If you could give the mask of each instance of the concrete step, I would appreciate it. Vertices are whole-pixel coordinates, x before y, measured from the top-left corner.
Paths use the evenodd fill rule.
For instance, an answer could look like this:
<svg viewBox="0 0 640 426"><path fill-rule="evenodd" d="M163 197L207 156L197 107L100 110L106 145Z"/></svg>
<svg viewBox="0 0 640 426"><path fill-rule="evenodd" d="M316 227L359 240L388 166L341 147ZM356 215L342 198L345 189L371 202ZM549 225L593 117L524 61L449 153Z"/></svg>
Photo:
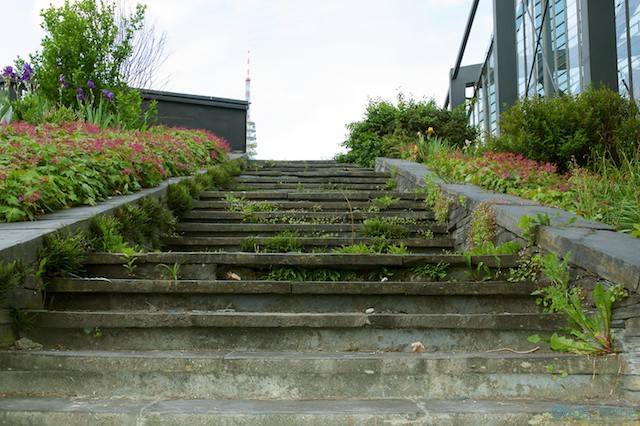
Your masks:
<svg viewBox="0 0 640 426"><path fill-rule="evenodd" d="M374 282L288 282L266 281L183 281L122 279L108 280L59 278L47 283L48 300L47 309L61 311L95 311L142 310L179 311L200 310L248 312L364 312L371 307L379 313L434 314L453 313L535 313L541 311L529 294L539 287L533 283L481 282L448 283Z"/></svg>
<svg viewBox="0 0 640 426"><path fill-rule="evenodd" d="M81 276L90 277L121 278L135 277L139 278L200 280L229 279L230 274L236 275L245 280L263 280L276 269L286 267L294 273L305 268L314 270L318 281L366 281L386 279L390 281L458 281L496 279L507 274L509 268L517 266L517 256L474 256L470 258L470 268L462 255L446 255L408 254L404 255L374 254L297 253L199 252L167 252L142 254L132 257L115 254L97 253L86 255ZM283 278L283 280L298 280L298 278ZM170 270L175 269L175 277Z"/></svg>
<svg viewBox="0 0 640 426"><path fill-rule="evenodd" d="M392 314L338 313L272 313L197 311L184 312L156 311L102 311L94 312L40 311L29 311L35 321L35 327L25 335L49 348L127 350L215 350L260 351L410 351L413 342L426 342L432 351L482 351L505 347L517 350L529 350L532 346L526 339L533 334L550 335L565 324L565 317L555 314ZM548 351L548 346L542 345L543 351Z"/></svg>
<svg viewBox="0 0 640 426"><path fill-rule="evenodd" d="M627 372L624 362L616 357L603 357L593 360L585 356L541 353L525 354L501 353L343 353L198 351L12 351L0 352L0 394L31 396L36 388L39 395L56 395L123 398L173 398L320 399L330 395L334 398L354 399L403 398L549 399L580 403L590 400L612 400L625 397L624 380Z"/></svg>
<svg viewBox="0 0 640 426"><path fill-rule="evenodd" d="M363 226L363 223L331 224L296 224L278 223L274 224L264 223L220 223L198 222L179 222L176 227L176 232L180 235L207 237L224 236L272 236L287 231L297 231L301 237L342 236L366 236L359 233ZM433 224L432 222L418 225L400 225L411 237L416 237L429 231L435 235L441 236L447 234L447 227Z"/></svg>
<svg viewBox="0 0 640 426"><path fill-rule="evenodd" d="M406 210L419 211L424 211L428 209L422 201L400 201L386 208L370 201L352 201L346 202L343 196L343 199L336 198L337 201L327 201L317 200L306 201L302 199L282 201L283 200L270 200L268 204L269 208L277 210L316 211L368 211L373 208L393 212L400 214ZM214 209L228 211L231 207L235 208L231 203L220 200L198 200L194 202L194 210L205 209L209 210ZM243 203L238 203L238 208L242 209L246 205ZM266 206L266 203L261 204Z"/></svg>
<svg viewBox="0 0 640 426"><path fill-rule="evenodd" d="M289 175L271 176L265 176L246 174L242 174L233 178L234 182L247 184L262 183L270 183L274 184L289 183L302 183L303 185L312 184L325 185L329 186L332 184L363 184L386 185L390 178L373 175L362 176L322 176L318 177L310 176Z"/></svg>
<svg viewBox="0 0 640 426"><path fill-rule="evenodd" d="M271 161L253 160L247 163L247 169L270 170L299 169L334 169L353 170L351 169L360 170L372 170L353 163L340 163L330 160L291 161Z"/></svg>
<svg viewBox="0 0 640 426"><path fill-rule="evenodd" d="M326 168L315 170L307 170L293 171L282 169L256 169L249 166L243 171L243 175L250 176L279 176L312 177L314 178L321 177L329 179L333 177L380 177L388 179L392 177L391 173L383 172L377 172L370 169L353 169L333 168Z"/></svg>
<svg viewBox="0 0 640 426"><path fill-rule="evenodd" d="M201 194L201 200L214 199L225 199L227 196L239 198L243 197L247 200L291 200L322 201L338 201L343 202L346 198L352 201L373 201L381 197L389 197L393 199L397 198L401 201L418 201L423 202L425 198L425 194L419 194L405 193L393 191L386 191L382 193L379 191L314 191L282 190L277 192L271 191L206 191Z"/></svg>
<svg viewBox="0 0 640 426"><path fill-rule="evenodd" d="M362 399L348 400L332 399L310 400L257 400L235 399L230 400L200 399L127 399L55 397L34 397L30 398L0 398L0 421L4 424L22 424L84 426L91 424L115 424L125 426L135 426L143 424L184 425L290 425L314 424L319 426L350 425L420 424L455 425L474 425L483 424L501 426L533 424L592 424L591 420L625 426L637 424L637 408L630 404L567 404L561 400L539 401L517 399L511 400L438 399Z"/></svg>
<svg viewBox="0 0 640 426"><path fill-rule="evenodd" d="M172 251L240 251L242 242L247 238L229 237L168 237L163 240L166 249ZM435 237L430 239L422 238L392 239L386 241L390 244L398 246L403 243L411 253L439 254L448 251L452 252L454 247L453 239L449 237ZM303 252L310 252L321 249L329 251L353 244L372 244L377 241L373 238L344 236L346 237L318 238L298 238L303 247ZM252 237L251 242L263 245L270 237Z"/></svg>
<svg viewBox="0 0 640 426"><path fill-rule="evenodd" d="M383 191L387 188L385 183L327 183L261 183L247 182L245 183L240 182L228 184L224 187L233 191L269 190L285 189L312 190L338 190L342 189L370 191Z"/></svg>
<svg viewBox="0 0 640 426"><path fill-rule="evenodd" d="M293 225L297 225L304 222L321 224L334 223L350 223L353 221L361 222L367 219L371 219L385 217L400 217L417 221L434 221L434 215L431 211L404 212L400 215L396 212L383 211L365 212L333 211L311 212L284 212L280 211L272 212L251 211L248 215L243 212L234 211L202 210L196 210L183 214L180 219L181 223L186 223L191 221L198 222L215 222L219 223L228 222L238 222L287 223Z"/></svg>

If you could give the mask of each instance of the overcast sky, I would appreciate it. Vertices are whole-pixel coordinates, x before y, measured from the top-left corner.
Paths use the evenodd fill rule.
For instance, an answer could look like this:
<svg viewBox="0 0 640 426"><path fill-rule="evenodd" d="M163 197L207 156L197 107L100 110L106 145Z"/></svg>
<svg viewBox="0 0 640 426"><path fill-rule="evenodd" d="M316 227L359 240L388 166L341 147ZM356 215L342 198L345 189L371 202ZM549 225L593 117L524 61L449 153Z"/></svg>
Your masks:
<svg viewBox="0 0 640 426"><path fill-rule="evenodd" d="M168 83L157 89L244 100L247 49L251 50L252 101L251 114L257 130L258 158L273 159L328 159L341 150L340 144L345 138L347 123L362 119L368 100L379 97L393 101L399 90L417 99L433 97L441 105L446 97L449 70L455 63L472 0L147 0L148 15L167 36L167 50L172 54L159 72L160 78L169 77ZM61 5L64 0L21 0L4 3L2 8L4 41L0 45L0 67L11 64L18 55L25 57L38 50L43 33L40 27L39 11L50 4ZM491 30L491 0L481 0L472 36L462 65L480 62L485 54Z"/></svg>

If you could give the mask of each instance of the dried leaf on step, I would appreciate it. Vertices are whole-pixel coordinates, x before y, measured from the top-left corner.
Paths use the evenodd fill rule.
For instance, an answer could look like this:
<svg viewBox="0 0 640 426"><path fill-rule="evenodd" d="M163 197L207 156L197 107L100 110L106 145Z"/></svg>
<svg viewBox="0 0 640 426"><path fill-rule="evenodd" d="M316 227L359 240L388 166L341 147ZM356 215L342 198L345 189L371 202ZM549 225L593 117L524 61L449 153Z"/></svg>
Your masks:
<svg viewBox="0 0 640 426"><path fill-rule="evenodd" d="M425 347L424 346L421 342L415 342L411 344L411 347L413 352L422 353L426 351Z"/></svg>
<svg viewBox="0 0 640 426"><path fill-rule="evenodd" d="M233 272L229 272L227 273L227 277L228 279L237 280L241 280L241 277L237 274Z"/></svg>

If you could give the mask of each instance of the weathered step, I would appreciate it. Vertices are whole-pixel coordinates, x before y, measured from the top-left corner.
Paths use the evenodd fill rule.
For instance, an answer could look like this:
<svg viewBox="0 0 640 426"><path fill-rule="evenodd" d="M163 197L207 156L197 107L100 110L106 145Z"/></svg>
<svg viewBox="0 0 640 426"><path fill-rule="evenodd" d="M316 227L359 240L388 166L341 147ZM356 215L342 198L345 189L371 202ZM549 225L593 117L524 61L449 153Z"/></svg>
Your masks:
<svg viewBox="0 0 640 426"><path fill-rule="evenodd" d="M482 351L505 347L517 350L529 350L532 346L526 339L533 334L549 335L565 324L564 316L556 314L392 314L340 313L251 313L200 311L187 312L111 311L88 312L44 311L29 311L35 322L35 327L25 335L49 348L128 350L197 350L274 351L290 350L301 351L410 351L412 342L426 342L432 351Z"/></svg>
<svg viewBox="0 0 640 426"><path fill-rule="evenodd" d="M240 251L243 243L248 242L246 238L230 237L168 237L163 240L166 248L172 251L216 251L220 250L231 251ZM449 237L435 237L429 239L423 238L389 239L387 243L398 246L403 243L411 253L437 254L446 251L453 251L454 245L453 239ZM344 236L346 237L316 238L298 238L297 240L303 247L303 252L309 252L319 249L325 249L329 251L353 244L372 244L378 241L374 238L358 237ZM266 242L270 241L269 237L251 237L251 242L262 246Z"/></svg>
<svg viewBox="0 0 640 426"><path fill-rule="evenodd" d="M125 426L147 424L184 425L286 425L311 424L321 426L348 425L409 424L469 425L483 424L500 426L534 424L554 424L560 422L581 422L573 416L579 416L624 426L637 424L637 408L630 404L568 404L560 400L549 401L513 400L492 401L467 399L365 399L343 400L338 399L310 400L257 400L235 399L229 400L195 399L189 400L159 399L97 399L54 397L34 397L30 398L0 398L0 422L7 424L23 424L85 426L89 424L116 424Z"/></svg>
<svg viewBox="0 0 640 426"><path fill-rule="evenodd" d="M472 313L531 313L541 311L529 294L539 287L532 283L486 282L447 283L427 282L422 283L400 282L288 282L266 281L182 281L115 279L55 279L47 284L48 309L64 311L143 310L177 311L202 310L248 312L364 312L371 307L378 313L398 312L411 314Z"/></svg>
<svg viewBox="0 0 640 426"><path fill-rule="evenodd" d="M133 257L114 254L96 253L88 255L84 262L82 275L89 277L122 278L129 277L171 279L238 279L228 277L235 274L245 280L264 279L271 274L277 280L306 280L305 275L315 273L313 280L326 281L342 281L371 280L373 275L378 280L385 278L394 281L413 281L438 280L443 281L496 278L499 272L491 269L499 269L503 275L510 267L517 267L518 256L474 256L469 259L470 269L463 255L443 255L411 254L402 255L378 254L298 253L258 253L238 252L234 253L214 252L169 252L141 254ZM300 278L285 278L291 273ZM282 276L284 267L288 268Z"/></svg>
<svg viewBox="0 0 640 426"><path fill-rule="evenodd" d="M424 202L425 194L416 194L391 191L386 191L382 193L379 191L325 191L319 192L291 190L283 190L278 192L268 191L206 191L201 194L201 200L212 199L224 199L228 197L243 198L247 200L271 200L275 199L286 200L329 201L345 201L346 198L351 201L374 201L378 200L382 197L407 201L417 201ZM395 201L391 206L397 204Z"/></svg>
<svg viewBox="0 0 640 426"><path fill-rule="evenodd" d="M385 185L389 182L389 178L376 176L377 175L363 176L323 176L319 177L290 175L270 176L265 176L241 174L234 178L234 182L247 184L262 183L280 184L283 183L302 183L303 185L314 184L330 186L332 184L362 184Z"/></svg>
<svg viewBox="0 0 640 426"><path fill-rule="evenodd" d="M243 172L243 175L250 176L295 176L304 178L311 177L316 178L320 177L324 178L341 177L380 177L388 179L392 177L391 173L383 172L378 172L368 169L346 169L336 168L313 170L291 171L280 169L282 170L264 169L257 169L249 167Z"/></svg>
<svg viewBox="0 0 640 426"><path fill-rule="evenodd" d="M294 189L302 190L306 189L311 190L337 190L344 189L370 191L374 191L378 190L383 191L386 187L384 183L376 184L378 183L303 183L262 183L247 182L245 183L240 182L236 183L231 183L225 186L230 190L237 191L263 190Z"/></svg>
<svg viewBox="0 0 640 426"><path fill-rule="evenodd" d="M302 198L297 200L291 200L285 201L279 200L269 201L270 207L283 210L308 210L313 211L358 210L367 210L373 207L383 208L370 201L351 201L347 202L344 198L335 198L336 201L332 201L316 200L306 201ZM423 202L417 201L402 200L398 202L384 209L384 210L400 212L404 210L423 211L428 209ZM225 201L216 201L200 200L194 202L194 210L199 209L211 209L228 210L232 204ZM242 203L238 206L242 209Z"/></svg>
<svg viewBox="0 0 640 426"><path fill-rule="evenodd" d="M557 399L582 403L594 399L601 403L613 388L613 399L624 394L623 380L615 381L619 374L623 379L627 373L624 363L615 357L600 357L593 359L585 356L548 354L476 353L344 353L196 351L62 351L0 351L0 393L16 395L65 395L98 397L173 398L205 398L318 399L330 395L335 398L464 398L485 399L524 398Z"/></svg>
<svg viewBox="0 0 640 426"><path fill-rule="evenodd" d="M265 222L298 224L302 222L325 223L350 223L352 220L361 222L367 219L386 217L398 217L398 213L386 211L360 212L338 211L306 212L284 212L280 211L270 212L252 211L249 213L233 211L205 210L195 210L181 215L181 222L196 221L214 221L219 223L223 221L230 222ZM430 221L434 220L434 214L429 211L419 211L417 212L410 211L406 212L402 212L400 217L404 219L410 219L418 221Z"/></svg>
<svg viewBox="0 0 640 426"><path fill-rule="evenodd" d="M320 236L330 234L327 236L364 236L358 233L364 225L362 223L348 224L297 224L293 225L280 223L275 224L245 223L236 224L230 223L186 222L176 224L176 231L182 235L213 236L237 235L252 236L265 236L277 234L287 231L295 230L301 236ZM436 235L442 235L447 233L447 228L443 226L428 223L419 225L401 225L402 228L415 237L429 231Z"/></svg>
<svg viewBox="0 0 640 426"><path fill-rule="evenodd" d="M269 170L272 169L278 169L295 168L299 169L312 168L349 169L367 169L362 166L352 163L341 163L330 160L320 160L298 161L273 161L253 160L248 163L248 168L260 168Z"/></svg>

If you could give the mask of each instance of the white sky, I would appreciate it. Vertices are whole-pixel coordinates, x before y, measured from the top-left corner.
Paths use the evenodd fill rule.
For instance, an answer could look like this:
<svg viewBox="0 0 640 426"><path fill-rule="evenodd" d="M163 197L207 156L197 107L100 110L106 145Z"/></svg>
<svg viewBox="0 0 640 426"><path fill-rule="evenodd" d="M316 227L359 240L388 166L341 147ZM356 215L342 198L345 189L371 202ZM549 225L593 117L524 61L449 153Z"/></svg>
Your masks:
<svg viewBox="0 0 640 426"><path fill-rule="evenodd" d="M257 129L258 159L328 159L341 150L340 144L345 138L347 123L362 119L368 100L377 97L394 101L398 90L417 98L434 98L442 105L447 91L449 70L455 63L472 0L147 0L148 16L157 22L157 29L167 32L167 50L173 53L159 72L160 79L171 76L167 84L156 89L244 100L246 69L246 51L251 49L252 106L251 115ZM22 0L3 3L3 34L8 35L0 46L0 68L12 63L17 56L26 57L38 50L43 33L40 27L39 11L50 4L61 5L64 0ZM480 62L484 57L491 30L491 0L481 0L472 35L462 65Z"/></svg>

